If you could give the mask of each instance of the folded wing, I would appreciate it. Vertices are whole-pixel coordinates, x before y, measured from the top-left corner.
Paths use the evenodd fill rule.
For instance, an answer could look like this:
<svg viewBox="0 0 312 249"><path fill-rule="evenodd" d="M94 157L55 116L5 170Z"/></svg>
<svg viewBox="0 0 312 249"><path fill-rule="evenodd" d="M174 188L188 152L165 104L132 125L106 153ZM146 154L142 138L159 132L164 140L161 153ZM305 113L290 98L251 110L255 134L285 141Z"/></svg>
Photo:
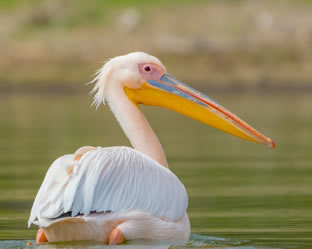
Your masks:
<svg viewBox="0 0 312 249"><path fill-rule="evenodd" d="M41 186L34 202L28 223L29 227L34 221L39 221L42 219L55 219L65 214L69 214L73 217L80 215L88 215L92 212L115 212L131 210L138 210L150 213L154 216L172 221L177 220L182 217L186 211L188 203L188 198L184 186L172 172L147 156L142 153L128 147L110 147L108 148L99 148L88 152L78 161L73 160L74 154L66 155L59 158L51 165Z"/></svg>

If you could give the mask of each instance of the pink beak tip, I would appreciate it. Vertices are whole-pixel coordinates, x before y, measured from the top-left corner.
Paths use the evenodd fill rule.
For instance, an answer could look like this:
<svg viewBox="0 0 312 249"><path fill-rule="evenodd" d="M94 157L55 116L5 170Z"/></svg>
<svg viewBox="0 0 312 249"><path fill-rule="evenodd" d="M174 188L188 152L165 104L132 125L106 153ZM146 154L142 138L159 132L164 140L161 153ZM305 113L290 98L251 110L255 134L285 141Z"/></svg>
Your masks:
<svg viewBox="0 0 312 249"><path fill-rule="evenodd" d="M270 139L270 144L268 146L273 149L275 149L275 142L274 141Z"/></svg>

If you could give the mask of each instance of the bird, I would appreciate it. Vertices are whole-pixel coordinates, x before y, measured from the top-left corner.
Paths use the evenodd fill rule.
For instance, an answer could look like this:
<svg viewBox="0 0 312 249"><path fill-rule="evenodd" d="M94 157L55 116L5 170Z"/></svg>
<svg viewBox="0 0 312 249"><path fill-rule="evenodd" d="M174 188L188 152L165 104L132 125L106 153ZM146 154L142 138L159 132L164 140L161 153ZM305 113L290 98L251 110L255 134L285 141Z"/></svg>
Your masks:
<svg viewBox="0 0 312 249"><path fill-rule="evenodd" d="M94 99L93 104L97 108L102 104L107 103L125 134L133 147L120 146L101 148L103 147L85 146L81 147L73 153L62 156L55 160L48 170L33 203L28 223L28 228L33 224L39 227L36 236L36 243L61 241L84 240L92 240L111 245L120 244L127 240L142 239L188 241L190 234L190 222L187 214L188 196L184 185L168 167L168 163L164 151L158 138L144 115L140 110L140 105L157 106L167 108L235 136L274 148L275 144L272 140L262 134L211 98L181 82L168 73L165 67L160 60L153 56L143 52L134 52L115 57L105 62L92 81L94 85L91 93Z"/></svg>

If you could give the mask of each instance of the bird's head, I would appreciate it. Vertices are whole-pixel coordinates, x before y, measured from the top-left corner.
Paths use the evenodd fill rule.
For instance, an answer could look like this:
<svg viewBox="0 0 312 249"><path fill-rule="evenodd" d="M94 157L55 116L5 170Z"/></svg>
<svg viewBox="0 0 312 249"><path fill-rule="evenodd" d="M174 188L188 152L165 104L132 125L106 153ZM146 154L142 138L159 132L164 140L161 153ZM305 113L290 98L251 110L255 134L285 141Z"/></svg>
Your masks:
<svg viewBox="0 0 312 249"><path fill-rule="evenodd" d="M114 92L122 90L135 105L141 104L168 108L177 112L231 134L253 142L265 144L272 148L276 147L273 141L259 132L215 101L171 76L167 71L163 64L155 57L142 52L136 52L121 56L115 57L107 62L99 71L94 81L95 85L92 91L94 94L94 104L98 106L106 101L110 102L110 97L114 96Z"/></svg>
<svg viewBox="0 0 312 249"><path fill-rule="evenodd" d="M138 89L142 87L145 82L150 79L160 79L162 74L166 73L166 70L163 64L155 57L145 53L141 52L135 52L122 56L118 56L107 61L102 68L98 71L96 76L93 82L96 82L94 89L93 87L92 93L95 93L94 98L94 104L98 106L106 101L109 101L110 96L110 92L120 88Z"/></svg>

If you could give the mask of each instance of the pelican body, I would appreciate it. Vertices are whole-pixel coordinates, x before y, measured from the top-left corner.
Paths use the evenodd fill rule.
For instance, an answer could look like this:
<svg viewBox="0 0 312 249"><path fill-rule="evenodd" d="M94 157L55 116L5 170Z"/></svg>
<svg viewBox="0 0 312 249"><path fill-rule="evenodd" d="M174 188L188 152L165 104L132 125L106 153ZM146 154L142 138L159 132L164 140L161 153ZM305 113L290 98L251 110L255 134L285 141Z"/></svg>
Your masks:
<svg viewBox="0 0 312 249"><path fill-rule="evenodd" d="M169 74L164 66L157 58L142 52L135 52L127 55L115 57L104 64L93 81L95 85L92 91L94 95L94 103L97 107L102 103L107 103L134 148L124 147L110 147L106 148L87 146L79 148L75 153L62 156L55 161L49 169L34 201L29 220L28 225L34 224L39 226L36 242L82 240L93 240L110 244L119 244L125 240L140 239L173 240L188 241L190 233L190 223L187 215L188 197L184 186L181 182L169 169L165 154L159 141L145 117L139 108L139 104L158 106L170 109L231 134L253 142L265 144L273 148L275 144L270 138L266 137L212 99L182 83Z"/></svg>

